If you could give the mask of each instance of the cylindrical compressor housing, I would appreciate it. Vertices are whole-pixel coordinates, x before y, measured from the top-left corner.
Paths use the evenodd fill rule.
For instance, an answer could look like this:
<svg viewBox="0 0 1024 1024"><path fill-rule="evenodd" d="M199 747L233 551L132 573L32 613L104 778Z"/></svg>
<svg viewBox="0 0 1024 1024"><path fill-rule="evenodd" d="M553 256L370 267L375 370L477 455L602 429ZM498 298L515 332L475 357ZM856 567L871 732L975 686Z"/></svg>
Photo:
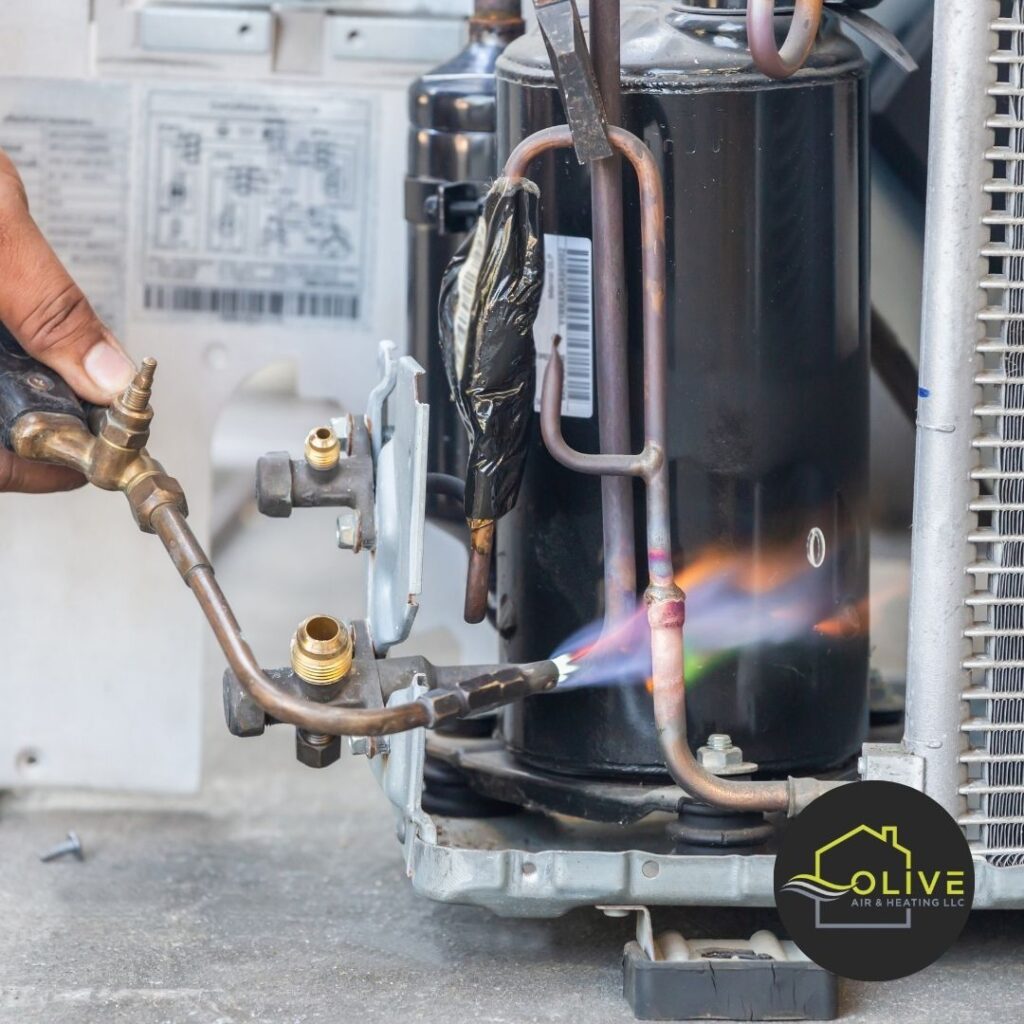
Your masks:
<svg viewBox="0 0 1024 1024"><path fill-rule="evenodd" d="M857 752L866 732L868 660L868 310L867 99L863 57L828 14L805 68L785 82L767 80L752 67L740 3L622 0L622 125L645 141L662 169L666 193L669 348L669 438L675 559L689 593L687 728L694 749L712 733L726 733L767 773L819 771L842 763ZM546 453L537 424L518 506L499 526L497 545L498 616L507 659L521 661L550 655L575 631L602 616L602 542L599 482L563 469ZM657 776L663 773L648 687L634 677L532 699L506 713L505 741L517 758L538 769L591 776ZM542 41L536 31L511 45L498 63L499 156L537 130L566 120ZM591 236L589 176L570 150L539 158L529 175L539 186L549 272L554 253L579 250L577 239ZM624 177L633 451L642 445L642 340L639 214L636 184L627 168ZM562 415L565 438L579 451L599 451L597 400L581 362L575 380L578 416ZM638 580L645 580L642 487L636 485ZM790 19L783 14L776 24L781 41ZM710 638L711 651L692 651Z"/></svg>

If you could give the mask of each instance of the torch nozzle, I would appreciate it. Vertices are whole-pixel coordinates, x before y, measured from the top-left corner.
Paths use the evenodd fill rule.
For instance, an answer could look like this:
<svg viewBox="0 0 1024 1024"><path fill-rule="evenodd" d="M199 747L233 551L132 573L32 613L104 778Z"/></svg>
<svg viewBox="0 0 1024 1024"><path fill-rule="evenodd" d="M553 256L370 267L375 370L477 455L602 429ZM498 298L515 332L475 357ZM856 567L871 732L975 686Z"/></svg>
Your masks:
<svg viewBox="0 0 1024 1024"><path fill-rule="evenodd" d="M126 408L133 412L143 412L149 404L157 362L153 357L146 357L129 386L123 394L121 399Z"/></svg>

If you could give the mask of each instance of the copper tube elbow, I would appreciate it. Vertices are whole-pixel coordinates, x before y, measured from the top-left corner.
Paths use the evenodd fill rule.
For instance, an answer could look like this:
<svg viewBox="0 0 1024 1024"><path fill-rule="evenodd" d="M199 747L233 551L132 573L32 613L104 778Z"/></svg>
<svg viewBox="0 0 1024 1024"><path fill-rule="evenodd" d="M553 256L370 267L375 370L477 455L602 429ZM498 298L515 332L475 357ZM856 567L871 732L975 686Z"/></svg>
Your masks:
<svg viewBox="0 0 1024 1024"><path fill-rule="evenodd" d="M767 76L779 80L789 78L802 67L810 53L818 33L822 18L824 0L796 0L790 28L781 49L777 44L775 34L775 12L776 0L748 0L747 13L747 28L748 42L752 58L758 69Z"/></svg>

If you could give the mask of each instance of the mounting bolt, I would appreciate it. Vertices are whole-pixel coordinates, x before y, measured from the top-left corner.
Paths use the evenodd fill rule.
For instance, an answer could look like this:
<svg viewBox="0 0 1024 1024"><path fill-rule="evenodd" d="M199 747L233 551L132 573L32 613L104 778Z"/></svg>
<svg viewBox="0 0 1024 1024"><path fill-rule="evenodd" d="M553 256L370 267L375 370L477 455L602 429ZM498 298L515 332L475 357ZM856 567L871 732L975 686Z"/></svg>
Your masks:
<svg viewBox="0 0 1024 1024"><path fill-rule="evenodd" d="M697 762L709 773L719 775L728 775L747 774L756 770L756 764L744 762L742 749L735 745L728 734L716 733L708 736L706 745L700 747L697 752Z"/></svg>
<svg viewBox="0 0 1024 1024"><path fill-rule="evenodd" d="M73 855L80 861L84 860L84 851L78 836L74 831L68 831L67 839L40 856L41 862L49 862L67 855Z"/></svg>
<svg viewBox="0 0 1024 1024"><path fill-rule="evenodd" d="M357 509L347 507L342 508L337 518L336 529L337 545L340 549L358 552L361 548L361 516Z"/></svg>
<svg viewBox="0 0 1024 1024"><path fill-rule="evenodd" d="M372 760L376 756L390 752L390 745L388 737L350 737L350 752L354 755L362 755Z"/></svg>
<svg viewBox="0 0 1024 1024"><path fill-rule="evenodd" d="M351 455L352 439L354 431L352 415L345 415L331 418L330 424L336 435L339 441L342 456L346 456Z"/></svg>

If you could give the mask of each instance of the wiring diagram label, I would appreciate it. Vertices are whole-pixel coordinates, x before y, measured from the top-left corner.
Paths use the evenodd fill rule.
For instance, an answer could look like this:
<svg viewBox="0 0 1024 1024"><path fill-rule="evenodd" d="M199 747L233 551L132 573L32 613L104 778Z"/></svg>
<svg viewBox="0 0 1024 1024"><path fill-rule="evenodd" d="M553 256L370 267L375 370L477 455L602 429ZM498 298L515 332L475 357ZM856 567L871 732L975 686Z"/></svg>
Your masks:
<svg viewBox="0 0 1024 1024"><path fill-rule="evenodd" d="M116 333L123 329L127 226L128 153L131 130L131 99L129 89L119 84L10 79L0 82L0 145L21 174L34 219L99 315Z"/></svg>
<svg viewBox="0 0 1024 1024"><path fill-rule="evenodd" d="M372 101L296 90L204 91L153 87L144 99L142 140L145 184L138 301L141 314L207 317L223 321L297 321L328 324L365 322L368 310L368 219L373 176L371 137L374 110Z"/></svg>
<svg viewBox="0 0 1024 1024"><path fill-rule="evenodd" d="M594 413L593 358L592 268L591 239L552 234L544 234L545 263L545 284L534 331L537 360L537 386L535 394L535 410L539 411L544 374L555 337L559 339L559 348L564 364L562 416L589 419Z"/></svg>

